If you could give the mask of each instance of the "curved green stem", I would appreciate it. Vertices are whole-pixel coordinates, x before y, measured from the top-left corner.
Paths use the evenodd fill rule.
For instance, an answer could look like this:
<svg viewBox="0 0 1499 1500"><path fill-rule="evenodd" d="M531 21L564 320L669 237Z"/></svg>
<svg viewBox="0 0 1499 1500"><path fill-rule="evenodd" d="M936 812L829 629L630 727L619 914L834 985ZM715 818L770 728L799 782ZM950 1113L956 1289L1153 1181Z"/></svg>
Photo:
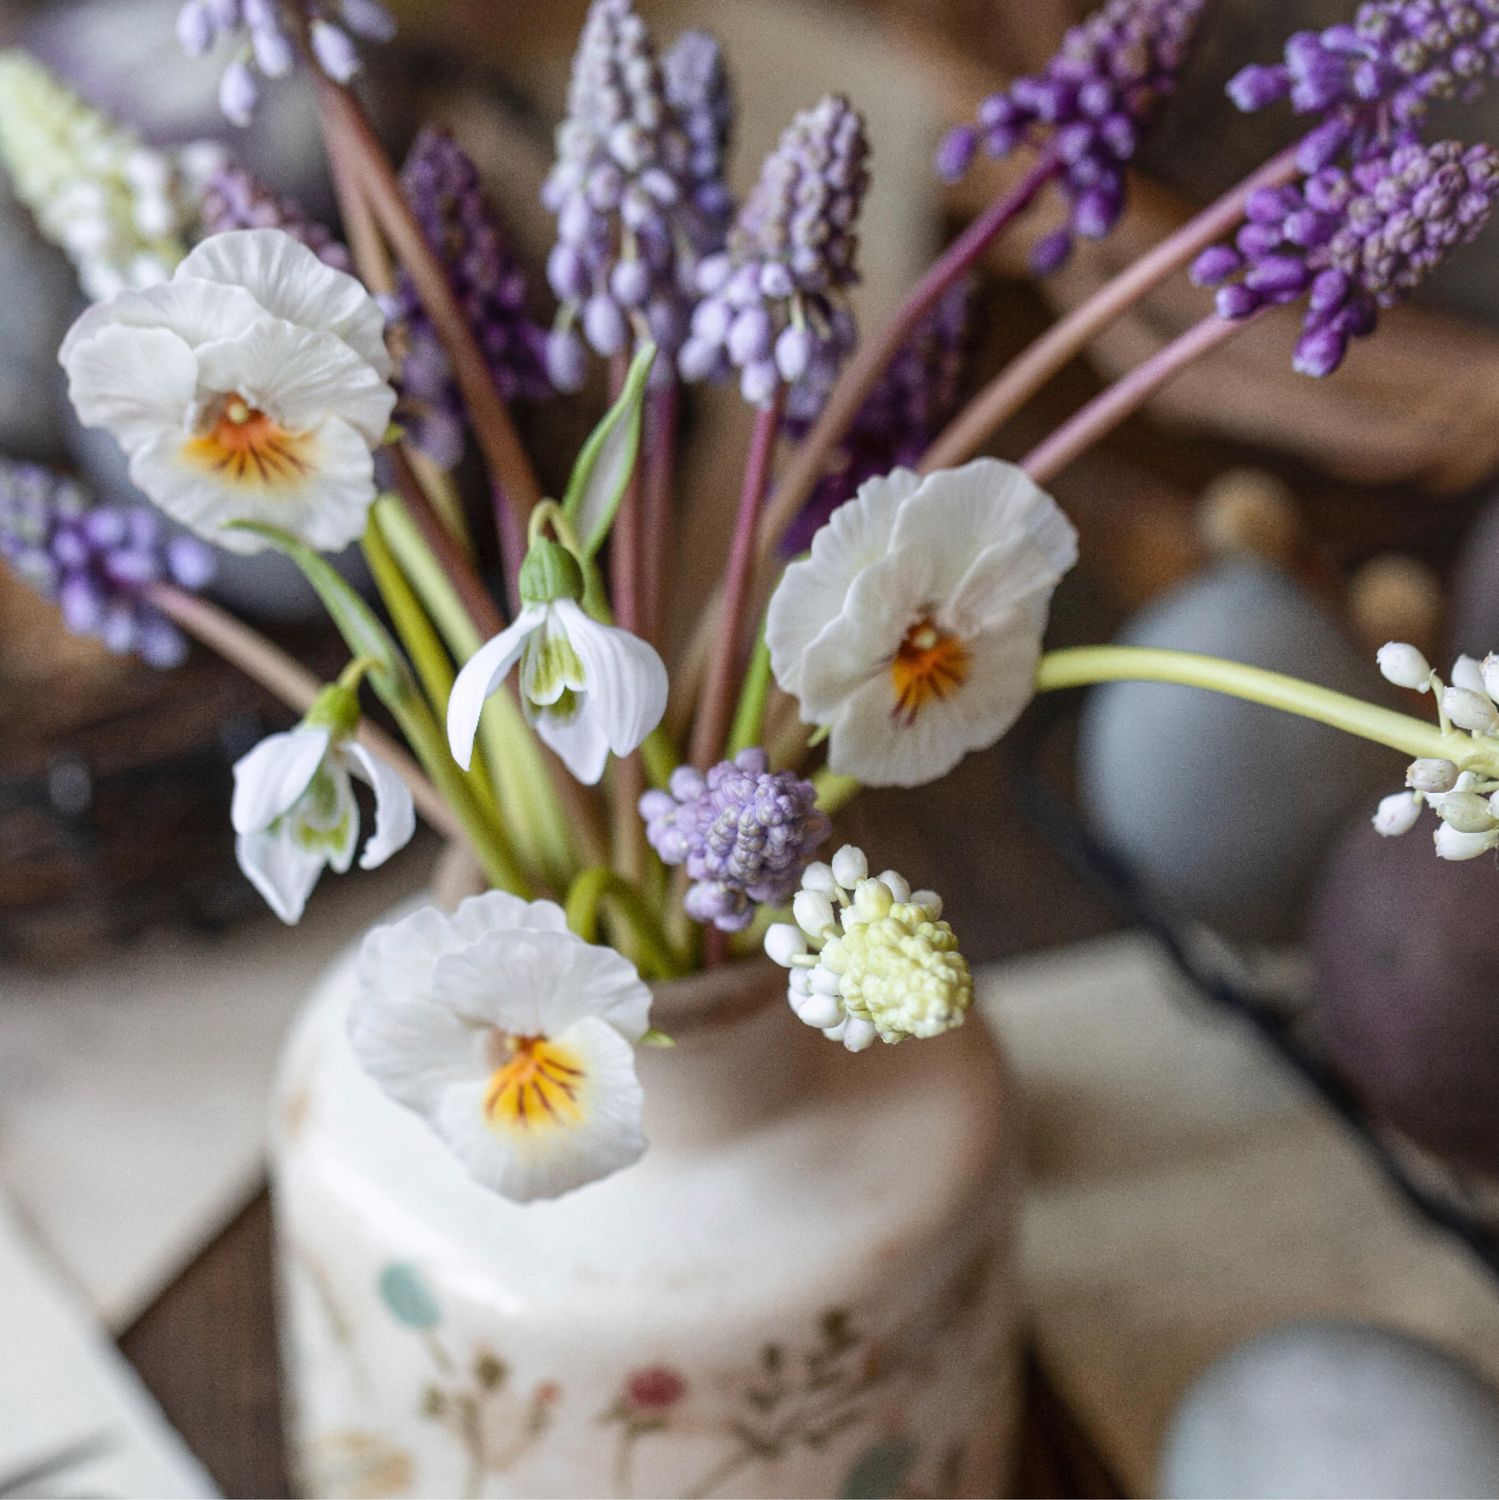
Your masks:
<svg viewBox="0 0 1499 1500"><path fill-rule="evenodd" d="M817 806L831 817L850 801L861 788L861 783L852 777L835 773L824 767L814 773L812 779L817 795Z"/></svg>
<svg viewBox="0 0 1499 1500"><path fill-rule="evenodd" d="M741 691L726 750L726 758L733 758L741 751L761 744L765 714L771 680L771 662L770 651L762 629L759 633Z"/></svg>
<svg viewBox="0 0 1499 1500"><path fill-rule="evenodd" d="M686 972L686 964L673 948L658 917L647 905L637 889L612 870L599 866L585 871L575 879L568 893L565 908L569 927L588 942L597 942L601 907L606 900L610 902L615 918L623 922L637 941L640 954L652 977L663 978L678 977Z"/></svg>
<svg viewBox="0 0 1499 1500"><path fill-rule="evenodd" d="M1280 673L1191 652L1126 646L1068 648L1043 655L1037 670L1037 690L1043 692L1125 680L1154 681L1202 688L1298 715L1413 756L1447 759L1464 768L1499 776L1499 743L1489 744L1463 731L1448 729Z"/></svg>

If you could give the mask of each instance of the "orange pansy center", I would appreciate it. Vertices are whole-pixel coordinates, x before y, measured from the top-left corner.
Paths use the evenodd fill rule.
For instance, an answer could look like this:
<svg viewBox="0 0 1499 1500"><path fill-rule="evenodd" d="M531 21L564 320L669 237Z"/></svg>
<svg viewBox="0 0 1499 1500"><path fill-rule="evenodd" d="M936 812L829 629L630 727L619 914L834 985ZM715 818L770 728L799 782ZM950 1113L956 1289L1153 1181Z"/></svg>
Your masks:
<svg viewBox="0 0 1499 1500"><path fill-rule="evenodd" d="M491 1077L483 1102L484 1116L492 1128L499 1130L523 1130L578 1125L585 1117L583 1094L586 1074L576 1053L543 1037L503 1037L496 1045L503 1058Z"/></svg>
<svg viewBox="0 0 1499 1500"><path fill-rule="evenodd" d="M238 484L264 489L281 488L296 484L310 471L311 434L288 432L276 420L235 393L218 399L206 410L194 436L184 446L185 457L219 477Z"/></svg>
<svg viewBox="0 0 1499 1500"><path fill-rule="evenodd" d="M891 663L890 669L895 701L891 716L909 727L925 706L935 700L945 700L968 679L969 655L964 643L956 636L943 631L928 617L923 617L908 629Z"/></svg>

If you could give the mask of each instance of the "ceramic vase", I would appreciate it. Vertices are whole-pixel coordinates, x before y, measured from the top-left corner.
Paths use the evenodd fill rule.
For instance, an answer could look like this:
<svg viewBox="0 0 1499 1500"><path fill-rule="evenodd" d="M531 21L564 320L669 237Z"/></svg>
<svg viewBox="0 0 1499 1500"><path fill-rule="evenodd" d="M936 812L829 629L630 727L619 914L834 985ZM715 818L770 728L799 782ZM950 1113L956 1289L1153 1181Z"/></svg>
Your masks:
<svg viewBox="0 0 1499 1500"><path fill-rule="evenodd" d="M980 1017L942 1039L850 1054L799 1023L784 1004L782 973L762 959L659 987L652 1020L678 1044L638 1053L651 1148L637 1166L557 1200L518 1207L476 1184L426 1123L386 1097L359 1067L344 1033L356 981L348 957L319 986L287 1050L273 1120L273 1174L288 1437L300 1491L315 1496L980 1496L1004 1492L1018 1410L1015 1255L1019 1136L1012 1089L995 1042Z"/></svg>

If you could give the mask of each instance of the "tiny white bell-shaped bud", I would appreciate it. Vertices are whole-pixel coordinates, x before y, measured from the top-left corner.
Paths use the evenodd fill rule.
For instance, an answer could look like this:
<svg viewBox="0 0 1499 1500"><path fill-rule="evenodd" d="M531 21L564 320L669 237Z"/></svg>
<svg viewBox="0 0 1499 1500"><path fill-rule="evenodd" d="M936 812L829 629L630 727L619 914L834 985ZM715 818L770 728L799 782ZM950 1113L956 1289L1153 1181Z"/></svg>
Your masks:
<svg viewBox="0 0 1499 1500"><path fill-rule="evenodd" d="M1489 697L1499 703L1499 656L1491 653L1485 657L1481 667L1481 671L1484 688Z"/></svg>
<svg viewBox="0 0 1499 1500"><path fill-rule="evenodd" d="M860 882L868 877L868 865L866 856L862 850L852 845L845 845L834 854L831 864L833 875L838 884L848 890L853 890Z"/></svg>
<svg viewBox="0 0 1499 1500"><path fill-rule="evenodd" d="M1408 832L1419 818L1421 804L1413 793L1408 791L1391 794L1382 799L1372 820L1375 830L1384 837L1398 837Z"/></svg>
<svg viewBox="0 0 1499 1500"><path fill-rule="evenodd" d="M765 951L772 961L783 967L791 967L795 958L808 952L807 936L797 927L786 923L775 923L767 929L764 940Z"/></svg>
<svg viewBox="0 0 1499 1500"><path fill-rule="evenodd" d="M1482 833L1494 830L1496 823L1488 800L1473 791L1461 791L1442 796L1435 806L1435 810L1444 823L1464 833Z"/></svg>
<svg viewBox="0 0 1499 1500"><path fill-rule="evenodd" d="M904 877L894 870L885 870L877 878L891 893L895 901L903 903L909 901L911 892L909 883Z"/></svg>
<svg viewBox="0 0 1499 1500"><path fill-rule="evenodd" d="M1382 675L1393 684L1420 692L1428 691L1432 670L1423 654L1415 647L1406 643L1388 642L1378 650L1376 658L1378 667Z"/></svg>
<svg viewBox="0 0 1499 1500"><path fill-rule="evenodd" d="M1464 688L1448 685L1443 692L1442 702L1449 719L1460 728L1476 733L1492 734L1499 730L1499 711L1487 696Z"/></svg>
<svg viewBox="0 0 1499 1500"><path fill-rule="evenodd" d="M1454 789L1458 779L1458 768L1452 761L1441 758L1418 758L1408 766L1406 776L1406 787L1424 793L1446 793Z"/></svg>
<svg viewBox="0 0 1499 1500"><path fill-rule="evenodd" d="M1486 695L1487 689L1483 675L1482 668L1476 659L1466 654L1461 654L1456 658L1451 671L1450 680L1455 685L1476 693Z"/></svg>
<svg viewBox="0 0 1499 1500"><path fill-rule="evenodd" d="M827 928L835 924L836 916L830 897L819 891L800 890L794 898L792 910L797 926L810 937L821 937Z"/></svg>
<svg viewBox="0 0 1499 1500"><path fill-rule="evenodd" d="M1441 858L1452 861L1462 861L1478 857L1494 847L1497 835L1493 833L1466 833L1446 823L1440 823L1435 832L1434 841L1436 853Z"/></svg>

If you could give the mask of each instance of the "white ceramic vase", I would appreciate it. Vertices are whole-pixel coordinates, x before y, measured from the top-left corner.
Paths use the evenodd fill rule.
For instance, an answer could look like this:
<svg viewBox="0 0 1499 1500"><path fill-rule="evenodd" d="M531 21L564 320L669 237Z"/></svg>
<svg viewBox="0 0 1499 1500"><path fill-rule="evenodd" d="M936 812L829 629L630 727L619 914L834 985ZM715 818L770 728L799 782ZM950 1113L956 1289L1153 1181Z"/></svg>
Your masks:
<svg viewBox="0 0 1499 1500"><path fill-rule="evenodd" d="M795 1020L783 1002L783 975L763 960L659 988L654 1018L678 1046L639 1053L651 1148L638 1166L558 1200L518 1207L477 1185L422 1121L388 1099L362 1071L344 1037L354 964L345 958L320 985L288 1049L276 1104L273 1155L288 1433L299 1487L314 1496L960 1496L1001 1494L1009 1469L1018 1407L1014 1235L1018 1195L1018 1130L1013 1095L996 1045L979 1017L949 1037L850 1055Z"/></svg>

